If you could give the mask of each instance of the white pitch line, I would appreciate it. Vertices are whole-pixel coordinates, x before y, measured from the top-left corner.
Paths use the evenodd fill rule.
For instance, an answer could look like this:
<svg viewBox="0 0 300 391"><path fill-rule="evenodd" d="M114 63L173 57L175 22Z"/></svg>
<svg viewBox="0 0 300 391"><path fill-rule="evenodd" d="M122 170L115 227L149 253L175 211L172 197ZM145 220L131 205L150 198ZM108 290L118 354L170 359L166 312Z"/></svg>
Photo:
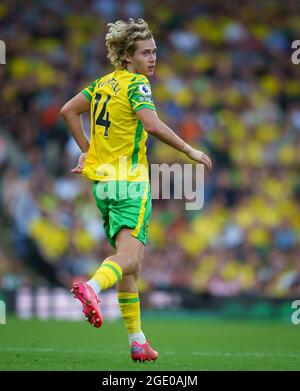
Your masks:
<svg viewBox="0 0 300 391"><path fill-rule="evenodd" d="M249 353L231 352L191 352L192 355L205 356L211 356L232 357L275 357L292 358L296 358L300 357L300 354L286 353L273 353L275 354L269 353L253 352Z"/></svg>
<svg viewBox="0 0 300 391"><path fill-rule="evenodd" d="M181 355L207 356L232 357L259 357L263 358L266 357L299 358L300 354L294 353L278 353L252 352L204 352L199 351L195 352L180 352ZM8 347L0 347L0 351L5 352L10 352L8 351L17 352L55 352L78 353L93 353L97 354L106 353L110 354L115 353L122 354L126 354L129 352L123 350L117 351L97 349L83 349L61 348L40 348ZM177 353L171 351L167 351L165 352L161 352L161 355L173 355Z"/></svg>
<svg viewBox="0 0 300 391"><path fill-rule="evenodd" d="M107 353L112 353L112 351L111 350L107 350L87 349L78 349L58 348L32 348L28 347L28 348L23 347L17 348L19 347L10 347L4 348L6 347L0 347L0 351L14 351L19 352L17 351L24 352L60 352L81 353L85 353L83 352L92 353L100 353L98 352ZM124 351L120 351L117 353L124 353Z"/></svg>
<svg viewBox="0 0 300 391"><path fill-rule="evenodd" d="M19 347L21 348L15 347L8 347L6 348L0 347L0 351L17 351L24 352L28 351L39 352L50 352L55 350L52 348L25 348Z"/></svg>

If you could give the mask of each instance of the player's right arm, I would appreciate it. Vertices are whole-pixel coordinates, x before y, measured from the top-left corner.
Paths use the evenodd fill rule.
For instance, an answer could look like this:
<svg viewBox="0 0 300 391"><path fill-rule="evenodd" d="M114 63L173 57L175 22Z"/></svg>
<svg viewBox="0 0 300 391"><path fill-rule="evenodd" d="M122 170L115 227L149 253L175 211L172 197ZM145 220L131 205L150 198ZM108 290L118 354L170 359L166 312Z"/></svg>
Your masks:
<svg viewBox="0 0 300 391"><path fill-rule="evenodd" d="M80 155L78 163L76 167L72 169L72 173L81 174L85 164L86 153L88 152L90 144L84 132L81 118L81 114L90 110L90 101L83 93L79 93L64 105L60 112L76 142L82 151L82 154Z"/></svg>
<svg viewBox="0 0 300 391"><path fill-rule="evenodd" d="M161 141L167 144L181 152L185 153L189 158L196 161L204 164L208 170L212 170L212 163L210 158L203 151L197 150L193 148L178 136L165 124L158 117L155 111L147 108L143 108L135 112L142 123L145 130Z"/></svg>
<svg viewBox="0 0 300 391"><path fill-rule="evenodd" d="M80 92L64 105L60 112L67 125L75 140L80 148L84 153L88 151L89 147L89 142L84 132L84 131L81 119L81 114L90 110L90 103L88 99Z"/></svg>

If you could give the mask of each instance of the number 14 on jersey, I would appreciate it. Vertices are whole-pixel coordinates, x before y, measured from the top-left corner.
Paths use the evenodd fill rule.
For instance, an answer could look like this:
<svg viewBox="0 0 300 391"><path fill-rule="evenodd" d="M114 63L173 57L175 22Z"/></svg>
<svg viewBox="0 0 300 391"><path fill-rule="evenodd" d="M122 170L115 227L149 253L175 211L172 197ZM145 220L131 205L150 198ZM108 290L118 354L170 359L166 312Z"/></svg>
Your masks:
<svg viewBox="0 0 300 391"><path fill-rule="evenodd" d="M100 100L101 102L102 95L98 93L96 93L95 100L94 110L93 112L94 124L105 127L104 128L104 137L108 137L108 133L111 122L109 120L109 113L107 110L107 105L111 98L112 97L108 95L105 101L104 102L100 112L96 120L96 118L95 118ZM95 126L94 128L94 134L95 132Z"/></svg>

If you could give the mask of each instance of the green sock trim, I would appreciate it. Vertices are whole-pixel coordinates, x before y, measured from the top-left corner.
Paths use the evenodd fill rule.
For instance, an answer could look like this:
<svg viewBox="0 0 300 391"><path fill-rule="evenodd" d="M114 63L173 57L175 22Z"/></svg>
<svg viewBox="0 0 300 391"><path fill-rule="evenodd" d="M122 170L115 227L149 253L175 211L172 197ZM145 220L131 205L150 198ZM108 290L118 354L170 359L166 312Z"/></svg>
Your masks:
<svg viewBox="0 0 300 391"><path fill-rule="evenodd" d="M121 280L122 277L118 270L113 266L114 265L104 263L101 267L109 267L116 275L118 280Z"/></svg>
<svg viewBox="0 0 300 391"><path fill-rule="evenodd" d="M133 303L139 302L139 297L135 298L129 298L131 299L119 298L118 300L120 304Z"/></svg>

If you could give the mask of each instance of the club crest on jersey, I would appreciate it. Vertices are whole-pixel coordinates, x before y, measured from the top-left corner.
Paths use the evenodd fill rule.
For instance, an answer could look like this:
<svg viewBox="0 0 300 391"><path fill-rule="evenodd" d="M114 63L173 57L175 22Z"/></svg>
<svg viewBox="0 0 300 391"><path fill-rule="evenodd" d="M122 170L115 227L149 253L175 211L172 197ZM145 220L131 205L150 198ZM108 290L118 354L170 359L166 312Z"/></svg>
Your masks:
<svg viewBox="0 0 300 391"><path fill-rule="evenodd" d="M151 91L149 87L147 85L143 84L144 85L140 85L138 88L141 94L145 95L143 96L147 96L151 95Z"/></svg>

